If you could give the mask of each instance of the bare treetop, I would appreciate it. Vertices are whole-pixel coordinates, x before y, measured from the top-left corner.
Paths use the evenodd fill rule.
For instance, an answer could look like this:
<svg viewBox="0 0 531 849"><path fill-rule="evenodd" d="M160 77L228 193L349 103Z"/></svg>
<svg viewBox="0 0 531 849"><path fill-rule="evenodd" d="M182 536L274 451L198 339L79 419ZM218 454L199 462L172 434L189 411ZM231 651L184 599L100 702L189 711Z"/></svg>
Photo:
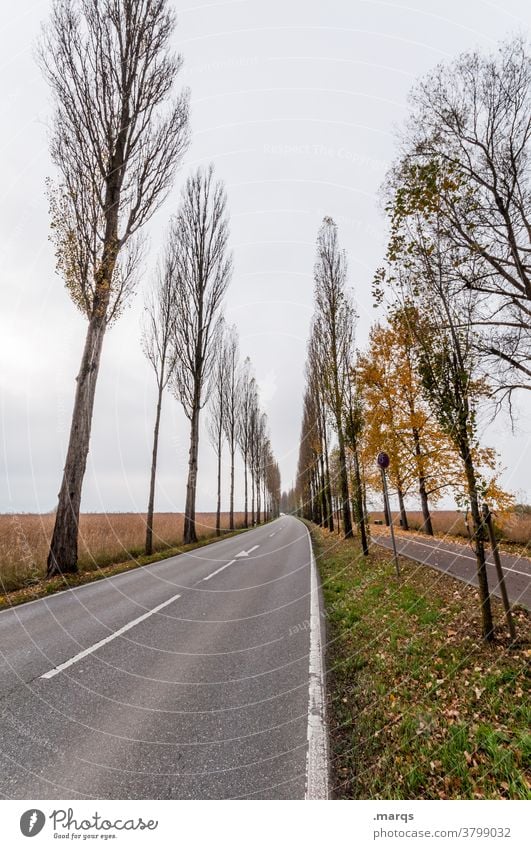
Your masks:
<svg viewBox="0 0 531 849"><path fill-rule="evenodd" d="M509 393L516 387L530 388L531 324L531 64L528 46L523 38L518 37L501 45L495 54L465 53L449 65L441 65L416 86L410 98L412 113L402 139L403 155L397 177L413 185L413 191L403 193L403 203L427 210L437 203L454 246L476 258L476 275L463 280L463 284L476 292L480 313L476 325L482 328L482 352L495 361L500 389Z"/></svg>
<svg viewBox="0 0 531 849"><path fill-rule="evenodd" d="M154 288L149 291L145 300L141 342L143 351L155 372L158 384L162 389L166 387L174 369L175 352L172 344L175 332L176 314L177 306L175 280L175 260L173 250L166 244L163 255L157 262Z"/></svg>
<svg viewBox="0 0 531 849"><path fill-rule="evenodd" d="M316 310L313 321L312 334L315 344L321 350L322 374L323 383L327 396L327 400L333 410L340 402L340 397L346 392L349 382L349 364L352 351L355 313L352 301L347 290L347 258L344 250L340 249L338 239L337 226L331 218L326 217L318 233L317 246L317 256L314 268L315 294ZM327 367L330 362L334 364L331 370Z"/></svg>
<svg viewBox="0 0 531 849"><path fill-rule="evenodd" d="M221 334L220 308L232 274L232 257L228 250L229 229L225 189L222 181L214 181L212 165L206 170L200 169L188 179L182 193L181 205L171 224L171 239L174 249L177 296L179 307L176 326L175 345L178 353L174 385L187 416L191 417L196 405L203 406L205 401L201 388L206 386L211 375L217 348L216 338Z"/></svg>
<svg viewBox="0 0 531 849"><path fill-rule="evenodd" d="M159 207L170 189L176 166L188 142L188 92L181 93L166 110L163 106L170 96L182 59L170 52L169 43L176 19L166 0L55 0L49 24L44 29L39 48L40 64L53 92L55 112L51 143L52 160L60 172L59 185L49 187L50 202L58 264L75 303L89 318L96 309L112 321L131 289L139 254L138 238L118 260L118 253ZM103 268L111 279L99 286Z"/></svg>
<svg viewBox="0 0 531 849"><path fill-rule="evenodd" d="M224 182L214 180L212 165L206 170L200 168L189 177L183 189L179 209L171 224L170 239L175 260L175 277L177 300L177 317L174 336L175 366L171 386L190 422L190 445L184 531L185 544L197 540L195 528L195 509L198 462L200 412L206 401L207 389L223 338L224 324L221 313L222 302L232 273L232 258L228 250L229 226ZM219 480L221 446L219 442L218 475Z"/></svg>
<svg viewBox="0 0 531 849"><path fill-rule="evenodd" d="M219 323L219 335L215 363L211 373L208 389L210 415L207 424L207 431L210 443L216 452L222 445L225 430L226 408L225 385L230 366L229 358L230 358L225 321L222 317Z"/></svg>
<svg viewBox="0 0 531 849"><path fill-rule="evenodd" d="M225 433L230 442L235 444L237 437L237 432L240 415L240 408L242 403L243 375L239 360L239 337L236 325L227 328L226 347L227 367L226 378L224 382L225 406L226 413L224 423Z"/></svg>

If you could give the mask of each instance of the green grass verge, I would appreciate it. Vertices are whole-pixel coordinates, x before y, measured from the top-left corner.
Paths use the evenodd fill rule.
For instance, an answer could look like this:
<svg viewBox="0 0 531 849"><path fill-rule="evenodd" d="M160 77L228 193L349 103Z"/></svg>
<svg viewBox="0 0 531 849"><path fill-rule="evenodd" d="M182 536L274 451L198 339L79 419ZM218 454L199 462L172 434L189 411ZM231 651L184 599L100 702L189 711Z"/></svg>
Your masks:
<svg viewBox="0 0 531 849"><path fill-rule="evenodd" d="M365 560L356 541L346 541L312 526L311 531L322 581L327 620L327 680L333 793L336 798L409 799L530 799L531 709L529 698L530 616L522 608L516 611L518 643L511 647L505 632L502 605L493 599L494 614L499 627L494 644L488 646L479 639L480 627L477 594L473 588L422 565L401 558L402 576L398 581L387 555L376 547Z"/></svg>
<svg viewBox="0 0 531 849"><path fill-rule="evenodd" d="M140 552L130 551L124 554L124 560L110 562L110 558L104 555L91 563L81 564L77 573L58 576L48 580L44 579L35 580L30 585L0 595L0 610L48 596L67 589L104 579L139 567L148 565L218 542L223 539L229 538L245 532L250 529L241 528L233 531L223 531L220 537L205 537L192 544L174 546L159 550L148 557Z"/></svg>

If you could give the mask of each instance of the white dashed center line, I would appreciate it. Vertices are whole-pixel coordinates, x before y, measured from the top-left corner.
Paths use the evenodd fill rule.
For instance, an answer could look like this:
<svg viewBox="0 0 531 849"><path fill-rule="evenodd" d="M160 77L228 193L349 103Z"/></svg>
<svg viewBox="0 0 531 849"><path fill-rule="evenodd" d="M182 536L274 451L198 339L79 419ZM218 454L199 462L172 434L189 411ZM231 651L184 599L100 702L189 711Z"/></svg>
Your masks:
<svg viewBox="0 0 531 849"><path fill-rule="evenodd" d="M113 640L148 618L181 597L179 593L147 612L116 631L107 637L94 644L53 669L43 674L40 678L50 679L59 673Z"/></svg>
<svg viewBox="0 0 531 849"><path fill-rule="evenodd" d="M228 567L236 562L235 560L231 560L231 561L214 571L204 578L203 577L203 581L207 581L211 578L218 574Z"/></svg>

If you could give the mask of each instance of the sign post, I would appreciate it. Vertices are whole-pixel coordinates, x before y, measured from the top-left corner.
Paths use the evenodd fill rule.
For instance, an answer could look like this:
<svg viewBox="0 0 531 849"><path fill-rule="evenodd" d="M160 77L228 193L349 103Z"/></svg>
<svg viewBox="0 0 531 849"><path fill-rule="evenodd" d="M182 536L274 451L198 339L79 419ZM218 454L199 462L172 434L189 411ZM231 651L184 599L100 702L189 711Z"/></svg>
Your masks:
<svg viewBox="0 0 531 849"><path fill-rule="evenodd" d="M383 491L386 512L390 520L390 532L392 543L397 577L400 577L400 568L392 518L389 501L387 482L386 469L389 467L390 461L388 454L382 451L377 455L377 463L381 471Z"/></svg>

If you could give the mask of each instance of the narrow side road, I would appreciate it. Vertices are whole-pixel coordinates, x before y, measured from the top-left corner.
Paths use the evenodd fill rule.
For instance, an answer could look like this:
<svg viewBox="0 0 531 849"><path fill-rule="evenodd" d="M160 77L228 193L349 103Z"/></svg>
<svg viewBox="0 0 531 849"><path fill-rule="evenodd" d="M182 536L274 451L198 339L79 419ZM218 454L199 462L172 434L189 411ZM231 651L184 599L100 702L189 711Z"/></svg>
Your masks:
<svg viewBox="0 0 531 849"><path fill-rule="evenodd" d="M284 516L274 522L198 550L0 613L0 793L6 798L44 799L107 798L301 798L327 795L326 748L323 744L323 709L318 699L322 678L318 586L307 529L298 519ZM316 738L321 751L315 764Z"/></svg>
<svg viewBox="0 0 531 849"><path fill-rule="evenodd" d="M436 538L427 537L422 539L415 537L407 538L400 534L395 534L398 552L411 559L439 570L477 587L476 562L473 550L468 546ZM531 560L521 556L501 554L501 558L510 604L519 604L531 610ZM491 555L487 552L487 567L489 587L492 594L501 597L496 571ZM389 534L373 532L372 539L374 543L392 550L392 544Z"/></svg>

